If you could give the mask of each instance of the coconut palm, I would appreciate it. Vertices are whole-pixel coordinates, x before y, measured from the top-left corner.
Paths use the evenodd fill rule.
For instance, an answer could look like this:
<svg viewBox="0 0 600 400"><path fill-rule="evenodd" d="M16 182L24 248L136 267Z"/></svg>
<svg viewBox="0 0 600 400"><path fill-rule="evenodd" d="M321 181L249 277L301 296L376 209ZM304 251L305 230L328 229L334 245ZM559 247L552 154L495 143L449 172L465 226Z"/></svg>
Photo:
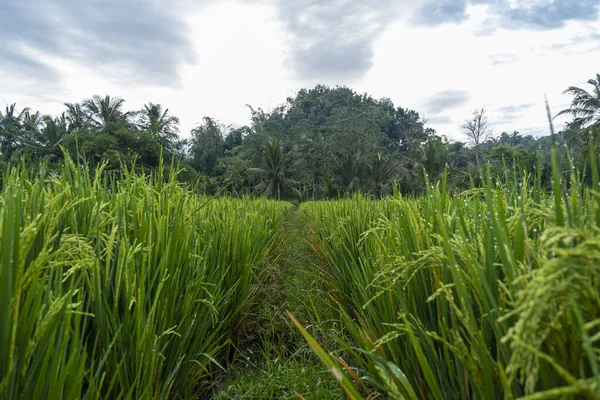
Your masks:
<svg viewBox="0 0 600 400"><path fill-rule="evenodd" d="M447 158L448 149L444 142L439 138L435 138L428 141L423 147L423 151L421 163L430 180L435 181L441 178L445 169L448 165Z"/></svg>
<svg viewBox="0 0 600 400"><path fill-rule="evenodd" d="M360 178L360 173L362 169L362 155L359 151L354 153L344 153L335 160L336 164L334 171L339 177L338 183L343 187L345 192L351 193L360 190L361 185Z"/></svg>
<svg viewBox="0 0 600 400"><path fill-rule="evenodd" d="M28 108L23 109L20 113L16 109L16 104L6 105L4 114L1 110L0 113L0 150L5 160L9 160L13 152L19 147L24 135L24 128L23 124L26 116L29 112Z"/></svg>
<svg viewBox="0 0 600 400"><path fill-rule="evenodd" d="M591 126L600 127L600 74L596 74L595 79L590 79L586 82L593 86L591 93L581 88L573 86L568 87L563 93L574 96L571 102L570 108L564 110L557 114L556 116L569 115L575 118L572 124L585 128Z"/></svg>
<svg viewBox="0 0 600 400"><path fill-rule="evenodd" d="M390 180L399 170L400 165L396 161L395 154L385 156L379 153L377 153L374 159L370 162L367 165L369 173L369 178L372 183L373 193L377 199L388 193L390 188L389 183Z"/></svg>
<svg viewBox="0 0 600 400"><path fill-rule="evenodd" d="M309 175L311 180L310 189L312 193L312 199L315 200L316 198L318 188L320 188L324 162L326 155L327 144L323 135L319 130L313 129L309 133L304 135L297 147L297 153L299 157L295 165L301 166L304 171Z"/></svg>
<svg viewBox="0 0 600 400"><path fill-rule="evenodd" d="M284 164L286 159L289 154L284 154L282 150L280 142L276 139L273 139L269 142L265 143L264 150L265 151L264 155L263 168L251 168L247 171L259 172L263 177L263 181L255 186L255 191L262 193L265 196L269 197L276 195L279 201L281 198L281 191L283 187L288 187L296 182L285 178L284 173Z"/></svg>
<svg viewBox="0 0 600 400"><path fill-rule="evenodd" d="M44 119L42 115L41 115L39 111L32 113L28 110L24 112L23 121L23 129L27 135L34 135L40 132L44 125Z"/></svg>
<svg viewBox="0 0 600 400"><path fill-rule="evenodd" d="M67 124L67 130L69 134L75 131L78 131L86 126L89 122L89 118L85 111L80 104L76 103L63 103L67 108L65 115L66 120Z"/></svg>
<svg viewBox="0 0 600 400"><path fill-rule="evenodd" d="M60 117L54 118L47 116L43 116L43 125L31 138L29 144L34 148L37 153L43 156L47 156L58 153L60 144L68 134L68 123L64 112Z"/></svg>
<svg viewBox="0 0 600 400"><path fill-rule="evenodd" d="M124 100L120 98L107 95L103 98L95 94L92 98L84 100L81 107L87 112L91 124L109 133L114 133L118 128L118 124L127 118L129 114L122 111Z"/></svg>
<svg viewBox="0 0 600 400"><path fill-rule="evenodd" d="M140 118L139 126L143 130L152 134L163 147L168 150L171 151L178 137L178 131L179 119L173 115L169 115L169 109L163 109L160 104L155 104L150 102L150 103L144 105L144 108L139 112Z"/></svg>

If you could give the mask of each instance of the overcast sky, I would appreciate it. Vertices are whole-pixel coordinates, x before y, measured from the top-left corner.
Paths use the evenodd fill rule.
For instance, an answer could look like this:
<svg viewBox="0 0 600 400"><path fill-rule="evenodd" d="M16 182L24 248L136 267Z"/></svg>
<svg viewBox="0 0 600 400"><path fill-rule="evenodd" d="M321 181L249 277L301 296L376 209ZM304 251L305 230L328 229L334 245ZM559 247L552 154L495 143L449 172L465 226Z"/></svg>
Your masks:
<svg viewBox="0 0 600 400"><path fill-rule="evenodd" d="M299 90L316 84L345 85L378 98L389 97L396 105L417 110L438 133L461 139L459 124L476 107L486 107L496 132L519 130L523 133L542 134L547 133L543 94L547 95L554 113L568 105L570 98L561 92L569 85L585 86L586 81L600 71L600 0L449 0L433 1L411 0L242 0L238 1L146 0L0 0L0 101L56 115L63 111L62 102L77 102L96 94L124 97L127 109L137 109L147 102L160 103L181 119L183 136L206 115L228 124L241 125L250 122L246 104L271 109Z"/></svg>

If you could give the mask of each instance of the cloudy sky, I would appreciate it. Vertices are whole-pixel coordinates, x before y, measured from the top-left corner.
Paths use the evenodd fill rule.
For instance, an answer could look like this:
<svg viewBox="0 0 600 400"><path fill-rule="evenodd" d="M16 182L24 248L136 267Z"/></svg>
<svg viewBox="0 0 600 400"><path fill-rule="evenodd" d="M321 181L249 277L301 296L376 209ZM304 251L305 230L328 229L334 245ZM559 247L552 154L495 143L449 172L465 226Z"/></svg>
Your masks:
<svg viewBox="0 0 600 400"><path fill-rule="evenodd" d="M547 94L554 113L568 105L570 99L561 92L569 85L585 86L586 81L600 71L600 0L282 0L101 0L0 0L0 102L32 107L48 114L60 114L63 101L76 102L98 93L124 97L127 109L137 109L149 101L163 104L181 119L184 135L206 115L228 124L242 125L250 121L246 104L271 109L300 89L318 84L345 85L378 98L389 97L397 105L417 110L438 133L461 139L459 124L474 108L486 107L496 132L519 130L524 133L547 133L543 94Z"/></svg>

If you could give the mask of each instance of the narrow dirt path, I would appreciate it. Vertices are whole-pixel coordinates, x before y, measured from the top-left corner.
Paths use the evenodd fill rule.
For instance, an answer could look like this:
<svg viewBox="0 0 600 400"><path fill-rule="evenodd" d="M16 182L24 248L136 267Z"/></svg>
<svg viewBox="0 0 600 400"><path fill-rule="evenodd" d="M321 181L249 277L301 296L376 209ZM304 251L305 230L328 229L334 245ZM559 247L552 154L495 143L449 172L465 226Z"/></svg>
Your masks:
<svg viewBox="0 0 600 400"><path fill-rule="evenodd" d="M319 259L307 241L307 234L302 224L300 211L296 209L284 227L284 245L280 268L285 284L286 301L287 309L300 321L311 322L315 323L324 310L322 308L323 302L327 301L322 290L322 282L317 274Z"/></svg>
<svg viewBox="0 0 600 400"><path fill-rule="evenodd" d="M295 327L291 325L286 313L288 311L306 326L311 326L316 331L318 325L327 311L328 299L322 291L322 285L317 274L318 259L306 239L306 233L302 225L300 209L294 209L287 218L276 249L277 261L271 268L267 277L258 294L258 301L254 315L249 316L250 333L248 338L242 342L244 347L239 349L242 355L229 369L227 380L220 385L221 389L214 395L215 399L299 399L299 395L307 399L337 399L345 398L338 384L313 353Z"/></svg>

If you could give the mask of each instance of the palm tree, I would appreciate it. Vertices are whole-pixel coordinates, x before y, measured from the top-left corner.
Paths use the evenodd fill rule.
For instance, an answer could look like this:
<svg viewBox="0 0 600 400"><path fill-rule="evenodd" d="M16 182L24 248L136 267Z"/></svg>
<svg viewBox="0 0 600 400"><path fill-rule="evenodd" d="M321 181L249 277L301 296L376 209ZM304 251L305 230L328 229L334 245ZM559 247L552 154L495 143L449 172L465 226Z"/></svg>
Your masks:
<svg viewBox="0 0 600 400"><path fill-rule="evenodd" d="M68 123L64 112L60 117L54 118L47 116L43 116L43 126L31 139L33 140L29 143L41 156L48 156L57 153L60 145L64 139L68 134Z"/></svg>
<svg viewBox="0 0 600 400"><path fill-rule="evenodd" d="M361 170L361 152L356 152L354 153L344 153L335 160L336 164L334 171L339 177L339 184L343 187L345 192L354 192L360 189L360 178L359 174Z"/></svg>
<svg viewBox="0 0 600 400"><path fill-rule="evenodd" d="M442 140L437 138L428 141L423 147L423 156L421 163L426 173L431 181L435 181L441 178L445 169L448 165L447 160L447 155L448 149Z"/></svg>
<svg viewBox="0 0 600 400"><path fill-rule="evenodd" d="M8 161L15 150L19 147L24 135L23 127L23 123L25 119L25 115L29 113L29 109L27 108L23 109L19 114L16 109L16 104L12 104L9 106L7 105L3 114L0 110L0 150L5 160Z"/></svg>
<svg viewBox="0 0 600 400"><path fill-rule="evenodd" d="M141 129L153 135L163 147L169 151L173 150L174 144L178 137L178 131L179 119L175 116L169 115L169 109L163 110L161 104L155 104L150 102L150 103L144 105L144 108L139 112L140 116L140 121L139 125Z"/></svg>
<svg viewBox="0 0 600 400"><path fill-rule="evenodd" d="M516 147L519 143L521 139L520 133L519 132L515 130L511 135L511 145L514 147Z"/></svg>
<svg viewBox="0 0 600 400"><path fill-rule="evenodd" d="M265 143L264 149L265 151L264 163L264 168L251 168L247 170L260 173L264 179L262 182L255 186L255 190L268 197L276 194L279 201L281 198L281 189L285 186L289 186L295 182L286 178L285 178L283 169L285 160L289 154L283 154L280 142L276 139L273 139L269 142Z"/></svg>
<svg viewBox="0 0 600 400"><path fill-rule="evenodd" d="M90 122L97 127L109 133L114 133L118 127L117 124L124 121L130 113L123 113L122 108L125 100L116 97L112 98L108 95L103 98L95 94L92 98L83 101L82 108L87 111Z"/></svg>
<svg viewBox="0 0 600 400"><path fill-rule="evenodd" d="M378 199L388 192L389 188L388 182L396 173L399 169L395 159L395 154L385 156L379 153L377 153L373 161L367 164L370 173L369 177L373 184L374 196Z"/></svg>
<svg viewBox="0 0 600 400"><path fill-rule="evenodd" d="M23 132L26 140L30 140L31 138L36 137L40 133L44 126L44 117L39 112L32 113L28 110L24 112L22 124Z"/></svg>
<svg viewBox="0 0 600 400"><path fill-rule="evenodd" d="M314 129L302 137L301 141L297 147L298 153L300 156L296 164L303 166L310 174L311 183L312 199L315 200L316 196L317 188L320 187L320 179L322 175L323 160L326 152L326 145L324 137L318 129Z"/></svg>
<svg viewBox="0 0 600 400"><path fill-rule="evenodd" d="M89 118L85 111L80 104L76 103L63 103L67 108L65 115L66 120L67 124L67 132L70 133L77 131L85 127L89 123Z"/></svg>
<svg viewBox="0 0 600 400"><path fill-rule="evenodd" d="M571 102L571 107L558 113L557 116L568 115L574 117L574 121L571 124L585 128L592 126L600 127L600 74L596 74L595 79L590 79L586 82L594 87L593 88L591 93L581 88L573 86L568 87L563 93L574 96Z"/></svg>

